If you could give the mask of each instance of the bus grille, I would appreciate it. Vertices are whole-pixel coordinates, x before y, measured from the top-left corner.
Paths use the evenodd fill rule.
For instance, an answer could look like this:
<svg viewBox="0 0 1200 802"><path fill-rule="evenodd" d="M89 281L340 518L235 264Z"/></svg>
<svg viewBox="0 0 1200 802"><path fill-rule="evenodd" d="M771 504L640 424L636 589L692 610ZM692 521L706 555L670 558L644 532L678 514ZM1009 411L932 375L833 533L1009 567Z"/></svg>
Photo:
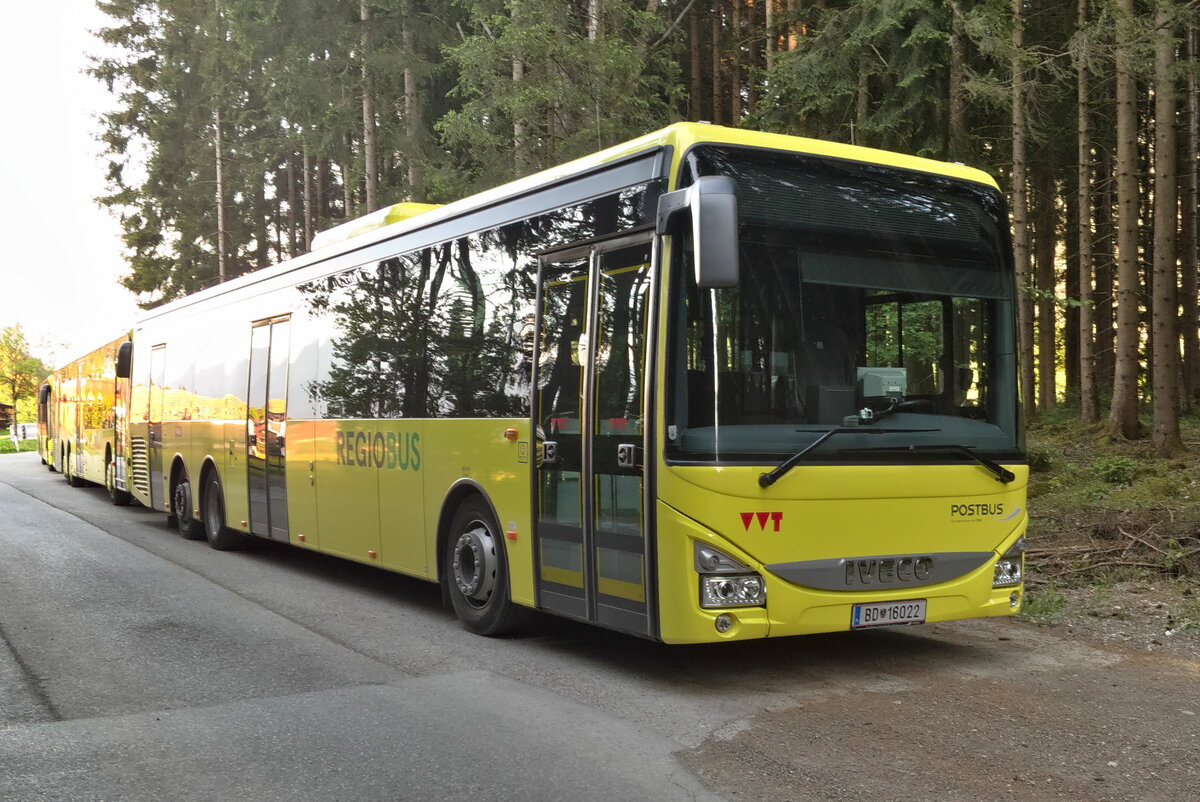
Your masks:
<svg viewBox="0 0 1200 802"><path fill-rule="evenodd" d="M133 486L144 496L149 496L149 475L147 445L145 437L131 437L131 466L130 473Z"/></svg>

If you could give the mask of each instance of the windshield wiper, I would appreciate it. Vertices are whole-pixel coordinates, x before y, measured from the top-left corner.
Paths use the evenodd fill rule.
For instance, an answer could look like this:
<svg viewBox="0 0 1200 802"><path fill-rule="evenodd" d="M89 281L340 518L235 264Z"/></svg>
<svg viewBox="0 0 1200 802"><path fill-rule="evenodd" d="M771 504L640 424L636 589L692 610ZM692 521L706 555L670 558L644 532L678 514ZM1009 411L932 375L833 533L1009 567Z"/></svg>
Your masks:
<svg viewBox="0 0 1200 802"><path fill-rule="evenodd" d="M875 434L910 433L920 433L941 431L936 428L880 428L854 426L850 427L842 427L826 430L795 430L804 433L822 433L822 435L800 451L790 457L769 472L760 474L759 481L760 486L765 488L772 485L807 455L833 436L842 433Z"/></svg>
<svg viewBox="0 0 1200 802"><path fill-rule="evenodd" d="M838 453L890 453L903 452L950 453L968 457L987 469L994 474L997 481L1006 484L1012 482L1016 478L1015 474L997 463L977 453L972 446L957 444L917 445L847 449L843 449Z"/></svg>

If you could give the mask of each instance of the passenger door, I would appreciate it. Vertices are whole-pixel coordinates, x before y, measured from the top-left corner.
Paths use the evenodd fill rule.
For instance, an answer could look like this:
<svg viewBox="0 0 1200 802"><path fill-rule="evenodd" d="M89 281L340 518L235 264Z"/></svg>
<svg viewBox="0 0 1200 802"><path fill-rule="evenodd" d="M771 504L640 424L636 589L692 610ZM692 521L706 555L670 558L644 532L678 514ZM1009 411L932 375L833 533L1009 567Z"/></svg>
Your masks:
<svg viewBox="0 0 1200 802"><path fill-rule="evenodd" d="M247 472L250 527L253 534L285 541L289 540L285 472L287 379L290 338L290 322L288 316L255 322L252 329L247 402Z"/></svg>
<svg viewBox="0 0 1200 802"><path fill-rule="evenodd" d="M540 262L534 420L540 444L536 469L536 574L539 606L565 615L640 634L652 634L651 538L643 468L646 445L646 352L649 332L651 236L638 235L543 257Z"/></svg>

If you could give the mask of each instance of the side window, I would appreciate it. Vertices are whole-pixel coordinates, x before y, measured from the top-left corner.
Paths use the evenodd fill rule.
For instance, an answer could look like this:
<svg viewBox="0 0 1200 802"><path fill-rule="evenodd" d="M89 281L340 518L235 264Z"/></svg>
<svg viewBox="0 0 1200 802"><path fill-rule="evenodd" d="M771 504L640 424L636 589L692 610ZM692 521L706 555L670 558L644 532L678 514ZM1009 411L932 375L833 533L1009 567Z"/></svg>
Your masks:
<svg viewBox="0 0 1200 802"><path fill-rule="evenodd" d="M445 313L436 302L448 268L445 245L372 263L300 286L307 321L321 333L312 379L298 379L307 405L334 418L390 418L430 416L430 399L439 393L444 370L439 369L438 341L445 328Z"/></svg>
<svg viewBox="0 0 1200 802"><path fill-rule="evenodd" d="M642 184L614 194L406 254L391 257L301 285L292 361L297 375L292 379L289 401L297 416L348 418L447 417L523 417L529 414L533 354L537 264L535 254L550 247L627 229L648 220L658 194Z"/></svg>
<svg viewBox="0 0 1200 802"><path fill-rule="evenodd" d="M444 314L438 350L443 358L442 392L434 412L443 417L527 416L528 412L530 371L532 355L534 273L523 263L511 227L507 227L451 242L451 272L442 286L438 304Z"/></svg>

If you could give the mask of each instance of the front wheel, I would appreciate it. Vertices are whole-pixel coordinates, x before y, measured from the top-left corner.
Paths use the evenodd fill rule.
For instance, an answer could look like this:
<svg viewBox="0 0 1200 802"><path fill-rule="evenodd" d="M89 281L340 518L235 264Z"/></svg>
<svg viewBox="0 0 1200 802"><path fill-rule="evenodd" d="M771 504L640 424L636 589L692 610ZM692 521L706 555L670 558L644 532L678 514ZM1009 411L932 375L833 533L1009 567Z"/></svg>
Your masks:
<svg viewBox="0 0 1200 802"><path fill-rule="evenodd" d="M176 527L185 539L194 540L204 537L204 530L201 522L195 519L192 513L192 500L190 483L186 474L182 474L175 486L172 496L172 507L169 519L173 519Z"/></svg>
<svg viewBox="0 0 1200 802"><path fill-rule="evenodd" d="M214 470L206 482L202 504L202 513L205 537L211 548L218 550L231 550L242 548L246 543L246 536L225 526L225 516L222 485Z"/></svg>
<svg viewBox="0 0 1200 802"><path fill-rule="evenodd" d="M460 620L467 629L480 635L495 636L509 633L520 628L528 622L531 611L511 602L507 564L502 538L487 506L477 495L464 500L454 514L446 543L443 578L453 607Z"/></svg>

